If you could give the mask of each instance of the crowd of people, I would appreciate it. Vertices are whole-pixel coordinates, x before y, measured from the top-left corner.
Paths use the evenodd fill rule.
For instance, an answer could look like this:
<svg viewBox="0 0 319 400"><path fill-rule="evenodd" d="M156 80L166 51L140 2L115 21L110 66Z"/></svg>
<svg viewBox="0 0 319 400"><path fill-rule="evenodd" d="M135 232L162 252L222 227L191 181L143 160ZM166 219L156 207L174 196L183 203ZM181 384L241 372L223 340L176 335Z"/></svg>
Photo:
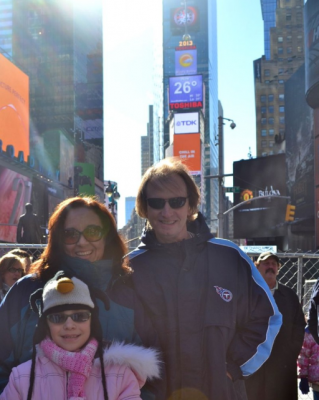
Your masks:
<svg viewBox="0 0 319 400"><path fill-rule="evenodd" d="M255 263L232 242L214 237L199 210L200 193L186 166L176 159L165 159L150 168L144 175L137 194L136 212L147 221L138 247L130 253L118 232L112 215L104 205L90 197L74 197L61 201L50 218L48 244L39 258L34 263L29 255L18 249L9 252L0 259L0 322L0 400L62 399L77 400L132 399L155 400L297 400L297 359L299 367L300 391L307 393L311 384L315 400L319 390L319 367L313 365L319 354L319 339L317 329L317 306L319 302L319 284L315 287L309 314L309 327L305 329L305 319L297 295L276 280L281 266L278 256L270 252L262 253Z"/></svg>

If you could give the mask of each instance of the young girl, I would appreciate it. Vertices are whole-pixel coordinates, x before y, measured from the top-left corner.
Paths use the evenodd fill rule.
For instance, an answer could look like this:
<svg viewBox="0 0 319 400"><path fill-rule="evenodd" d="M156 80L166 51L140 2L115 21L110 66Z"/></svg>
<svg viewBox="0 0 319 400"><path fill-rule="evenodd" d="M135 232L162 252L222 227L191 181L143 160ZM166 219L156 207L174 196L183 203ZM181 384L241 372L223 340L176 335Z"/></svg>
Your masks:
<svg viewBox="0 0 319 400"><path fill-rule="evenodd" d="M71 278L66 277L64 273L60 271L44 287L33 294L30 299L32 307L37 308L40 318L35 332L33 354L32 360L25 362L12 370L8 384L0 396L0 400L64 400L101 400L140 399L140 389L147 379L159 377L159 367L158 356L155 350L145 348L132 345L113 343L109 346L103 348L101 327L98 318L98 312L94 297L101 297L97 292L93 293L85 283L75 277Z"/></svg>

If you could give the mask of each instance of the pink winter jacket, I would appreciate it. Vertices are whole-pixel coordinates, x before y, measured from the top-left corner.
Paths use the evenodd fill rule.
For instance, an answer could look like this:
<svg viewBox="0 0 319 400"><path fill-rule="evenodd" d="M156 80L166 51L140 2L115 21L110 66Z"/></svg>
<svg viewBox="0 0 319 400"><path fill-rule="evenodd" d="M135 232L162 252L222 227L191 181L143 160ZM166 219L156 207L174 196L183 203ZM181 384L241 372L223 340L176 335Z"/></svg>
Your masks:
<svg viewBox="0 0 319 400"><path fill-rule="evenodd" d="M108 396L109 400L123 400L127 399L131 400L140 399L140 389L144 384L147 379L159 377L159 364L157 352L151 349L147 349L139 346L114 343L104 352L104 359L106 380ZM43 355L39 348L36 359L34 390L33 388L32 400L70 400L74 399L67 399L67 373ZM31 360L20 365L12 370L8 384L0 396L0 400L26 400L28 392L31 364ZM101 369L99 359L95 359L90 375L84 386L85 390L86 396L83 400L104 400L101 373ZM80 400L83 398L76 398L76 400Z"/></svg>
<svg viewBox="0 0 319 400"><path fill-rule="evenodd" d="M319 346L314 340L312 336L308 330L306 330L305 333L303 345L300 354L298 358L299 376L301 378L303 377L308 378L309 382L314 383L319 383Z"/></svg>

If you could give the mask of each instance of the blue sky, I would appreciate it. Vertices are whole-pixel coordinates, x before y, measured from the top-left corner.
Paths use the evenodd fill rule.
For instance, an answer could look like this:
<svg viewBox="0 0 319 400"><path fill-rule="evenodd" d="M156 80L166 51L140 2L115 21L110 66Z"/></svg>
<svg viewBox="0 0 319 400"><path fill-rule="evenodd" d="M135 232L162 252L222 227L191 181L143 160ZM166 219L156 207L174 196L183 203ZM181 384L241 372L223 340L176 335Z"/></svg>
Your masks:
<svg viewBox="0 0 319 400"><path fill-rule="evenodd" d="M141 179L140 166L140 137L146 134L146 126L148 119L148 105L152 103L153 35L154 19L160 8L161 0L136 0L132 2L113 2L111 10L106 3L104 15L104 100L105 178L118 182L118 190L120 194L118 225L120 229L125 224L125 197L135 196ZM218 73L218 85L219 95L224 111L224 117L233 119L237 126L233 131L227 122L224 128L225 173L231 173L233 161L248 158L249 146L253 155L256 156L253 66L253 60L259 58L263 53L263 25L260 1L244 0L217 0ZM226 178L225 186L232 186L232 178Z"/></svg>

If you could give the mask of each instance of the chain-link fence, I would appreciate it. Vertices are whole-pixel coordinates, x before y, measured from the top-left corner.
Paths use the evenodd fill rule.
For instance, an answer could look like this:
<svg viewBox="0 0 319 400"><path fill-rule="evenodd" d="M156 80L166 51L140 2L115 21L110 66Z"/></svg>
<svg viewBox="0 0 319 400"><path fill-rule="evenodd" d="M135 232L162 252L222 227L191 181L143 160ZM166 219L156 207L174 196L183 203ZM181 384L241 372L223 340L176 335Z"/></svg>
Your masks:
<svg viewBox="0 0 319 400"><path fill-rule="evenodd" d="M279 282L293 289L297 294L302 305L304 312L306 312L308 307L313 285L319 277L319 253L300 253L277 253L277 256L280 258L282 266L279 272ZM18 248L25 250L36 260L43 251L46 245L11 244L2 244L0 246L0 257L9 251ZM309 400L313 398L312 391L307 395L302 395L298 388L299 400ZM256 253L247 253L254 261L257 257Z"/></svg>

